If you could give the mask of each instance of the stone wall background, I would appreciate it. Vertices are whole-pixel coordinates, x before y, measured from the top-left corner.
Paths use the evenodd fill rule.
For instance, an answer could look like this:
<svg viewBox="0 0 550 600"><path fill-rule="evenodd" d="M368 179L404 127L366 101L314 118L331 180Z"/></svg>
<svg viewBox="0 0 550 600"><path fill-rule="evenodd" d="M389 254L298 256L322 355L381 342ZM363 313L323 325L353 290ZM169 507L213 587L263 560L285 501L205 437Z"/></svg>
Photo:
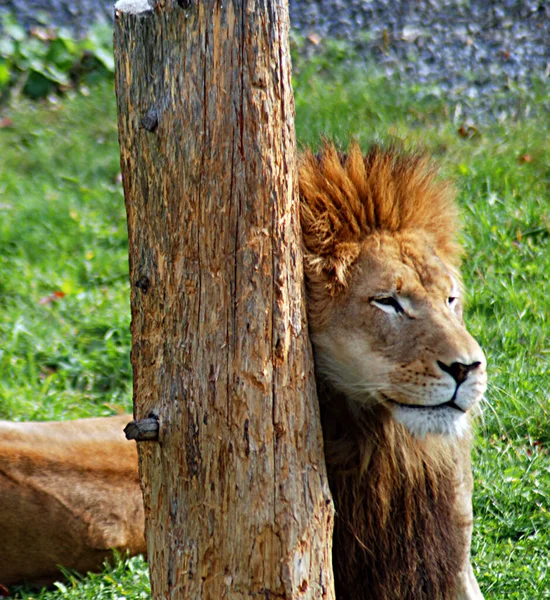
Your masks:
<svg viewBox="0 0 550 600"><path fill-rule="evenodd" d="M329 37L351 41L368 67L374 64L389 76L398 73L406 80L423 85L433 93L465 106L466 112L491 113L491 117L504 118L511 112L531 109L526 106L510 108L508 100L499 98L509 90L524 91L527 99L534 80L539 85L548 85L550 72L550 1L517 0L290 0L291 23L294 30L317 41ZM44 20L58 26L67 26L82 35L94 22L110 23L114 2L103 0L2 0L1 10L11 11L20 22L30 26Z"/></svg>

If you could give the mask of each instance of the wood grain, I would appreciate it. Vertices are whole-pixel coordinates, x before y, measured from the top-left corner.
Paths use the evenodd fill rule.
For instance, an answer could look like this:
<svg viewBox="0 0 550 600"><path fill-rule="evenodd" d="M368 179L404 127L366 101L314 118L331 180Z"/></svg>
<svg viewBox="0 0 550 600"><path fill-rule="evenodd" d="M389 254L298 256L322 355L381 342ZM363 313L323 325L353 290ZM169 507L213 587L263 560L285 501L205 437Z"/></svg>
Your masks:
<svg viewBox="0 0 550 600"><path fill-rule="evenodd" d="M116 9L115 40L116 76L121 163L129 230L135 419L159 416L159 442L143 442L139 446L146 515L146 531L154 597L176 599L333 599L331 548L333 510L325 470L311 354L305 318L296 193L296 155L288 37L287 1L182 2L163 0L150 5L139 1Z"/></svg>

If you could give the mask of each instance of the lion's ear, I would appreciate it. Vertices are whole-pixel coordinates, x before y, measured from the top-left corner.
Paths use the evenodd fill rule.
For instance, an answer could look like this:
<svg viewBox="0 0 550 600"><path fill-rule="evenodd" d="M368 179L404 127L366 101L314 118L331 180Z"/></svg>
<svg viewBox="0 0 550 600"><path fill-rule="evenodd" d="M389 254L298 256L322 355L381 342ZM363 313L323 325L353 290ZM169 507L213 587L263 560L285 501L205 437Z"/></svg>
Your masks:
<svg viewBox="0 0 550 600"><path fill-rule="evenodd" d="M351 267L358 258L361 248L359 244L335 244L334 254L315 253L304 241L304 271L306 282L308 317L310 327L322 328L329 318L333 301L343 293L347 287L350 277Z"/></svg>
<svg viewBox="0 0 550 600"><path fill-rule="evenodd" d="M306 244L304 244L304 271L309 283L316 282L333 295L342 290L347 286L351 266L355 263L360 253L360 244L346 244L336 245L334 253L327 255L321 255L311 252Z"/></svg>

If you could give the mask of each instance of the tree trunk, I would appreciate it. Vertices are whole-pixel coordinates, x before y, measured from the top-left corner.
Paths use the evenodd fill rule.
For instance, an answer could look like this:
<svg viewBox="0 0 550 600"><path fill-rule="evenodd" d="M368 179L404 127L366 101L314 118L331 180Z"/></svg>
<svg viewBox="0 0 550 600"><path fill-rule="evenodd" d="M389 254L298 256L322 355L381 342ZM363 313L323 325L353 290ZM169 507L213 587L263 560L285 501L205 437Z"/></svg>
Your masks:
<svg viewBox="0 0 550 600"><path fill-rule="evenodd" d="M159 0L151 8L145 0L122 0L116 5L115 52L121 162L129 232L135 416L139 420L153 415L159 418L159 440L140 443L140 467L146 514L146 533L154 599L332 599L331 545L333 512L325 471L311 354L304 314L296 191L295 141L288 41L288 9L286 0L215 1Z"/></svg>

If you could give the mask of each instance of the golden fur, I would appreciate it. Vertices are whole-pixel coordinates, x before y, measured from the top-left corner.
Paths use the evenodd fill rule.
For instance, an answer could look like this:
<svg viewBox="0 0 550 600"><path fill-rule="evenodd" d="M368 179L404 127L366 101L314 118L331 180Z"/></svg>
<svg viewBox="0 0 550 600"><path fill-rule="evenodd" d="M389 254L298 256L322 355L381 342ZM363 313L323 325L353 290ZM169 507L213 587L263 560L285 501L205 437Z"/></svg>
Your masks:
<svg viewBox="0 0 550 600"><path fill-rule="evenodd" d="M145 552L143 507L138 475L136 446L125 439L123 429L130 416L44 423L12 423L0 421L0 533L1 539L0 584L7 585L24 582L45 585L60 578L59 565L84 572L99 569L113 548L133 554Z"/></svg>
<svg viewBox="0 0 550 600"><path fill-rule="evenodd" d="M308 315L314 350L328 471L337 513L333 551L337 597L346 600L420 600L482 598L468 561L471 526L471 480L467 424L455 428L453 417L415 425L416 414L410 419L421 434L413 435L395 416L393 399L407 406L421 403L423 395L446 393L446 376L437 365L437 359L448 365L467 356L477 372L464 387L462 402L474 404L484 389L484 361L480 349L463 327L460 307L450 310L445 304L454 280L459 283L460 250L456 238L458 220L452 187L441 179L427 158L373 148L365 157L354 143L346 156L327 144L318 156L306 151L301 160L299 176ZM387 297L393 295L408 308L393 316ZM453 432L457 435L438 435L437 429ZM435 400L429 402L438 411Z"/></svg>

